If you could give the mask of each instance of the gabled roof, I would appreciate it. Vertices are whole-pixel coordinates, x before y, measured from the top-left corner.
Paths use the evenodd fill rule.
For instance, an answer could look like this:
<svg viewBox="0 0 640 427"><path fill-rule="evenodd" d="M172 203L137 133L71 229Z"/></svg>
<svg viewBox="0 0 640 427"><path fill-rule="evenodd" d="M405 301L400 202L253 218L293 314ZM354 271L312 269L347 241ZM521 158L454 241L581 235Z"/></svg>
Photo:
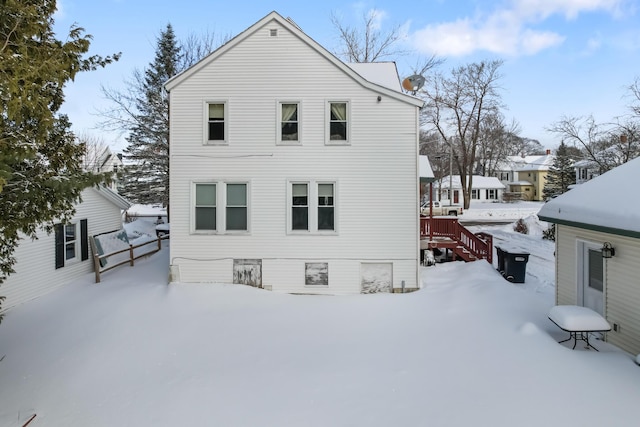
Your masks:
<svg viewBox="0 0 640 427"><path fill-rule="evenodd" d="M640 181L640 158L636 158L572 189L546 203L538 213L539 218L546 221L615 234L640 238L640 199L629 194L629 187Z"/></svg>
<svg viewBox="0 0 640 427"><path fill-rule="evenodd" d="M479 175L473 175L472 186L475 189L504 189L505 185L500 182L497 177L487 177ZM453 175L451 179L452 187L455 188L461 188L461 183L459 175ZM441 188L448 188L450 181L449 176L447 176L442 178Z"/></svg>
<svg viewBox="0 0 640 427"><path fill-rule="evenodd" d="M91 188L101 196L111 203L124 210L128 209L132 204L123 197L114 191L105 186L101 185L96 187Z"/></svg>
<svg viewBox="0 0 640 427"><path fill-rule="evenodd" d="M421 183L425 183L434 182L435 178L427 155L419 155L419 175Z"/></svg>
<svg viewBox="0 0 640 427"><path fill-rule="evenodd" d="M547 154L545 155L526 156L524 157L514 156L512 160L513 162L513 170L518 171L547 171L552 166L555 159L555 155L551 154Z"/></svg>
<svg viewBox="0 0 640 427"><path fill-rule="evenodd" d="M356 65L357 72L307 35L291 20L283 17L275 11L270 13L241 33L192 66L168 80L164 85L167 91L170 91L187 79L253 34L257 31L275 21L300 39L341 70L363 86L381 94L409 103L421 108L425 103L418 98L403 93L399 90L391 89L389 85L391 85L389 77L381 77L384 72L389 69L389 63L377 63L366 65ZM397 80L397 70L395 76Z"/></svg>

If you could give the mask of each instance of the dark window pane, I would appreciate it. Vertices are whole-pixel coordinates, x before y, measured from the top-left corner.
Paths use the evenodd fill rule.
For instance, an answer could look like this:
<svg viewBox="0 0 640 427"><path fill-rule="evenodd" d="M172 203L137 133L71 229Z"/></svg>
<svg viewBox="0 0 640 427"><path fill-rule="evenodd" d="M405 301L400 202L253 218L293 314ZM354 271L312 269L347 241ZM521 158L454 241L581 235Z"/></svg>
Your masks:
<svg viewBox="0 0 640 427"><path fill-rule="evenodd" d="M346 140L347 131L346 122L331 122L330 127L330 140Z"/></svg>
<svg viewBox="0 0 640 427"><path fill-rule="evenodd" d="M318 210L318 230L334 230L334 207L319 207Z"/></svg>
<svg viewBox="0 0 640 427"><path fill-rule="evenodd" d="M216 230L216 207L196 207L195 214L195 230Z"/></svg>
<svg viewBox="0 0 640 427"><path fill-rule="evenodd" d="M283 123L282 126L282 140L285 141L294 141L298 140L298 123Z"/></svg>
<svg viewBox="0 0 640 427"><path fill-rule="evenodd" d="M588 286L599 291L603 292L603 287L604 275L603 266L602 251L589 249L588 254L589 252L589 279Z"/></svg>
<svg viewBox="0 0 640 427"><path fill-rule="evenodd" d="M293 207L292 210L292 230L308 230L308 207Z"/></svg>
<svg viewBox="0 0 640 427"><path fill-rule="evenodd" d="M65 249L66 257L65 259L67 260L75 258L75 244L73 243L67 243Z"/></svg>
<svg viewBox="0 0 640 427"><path fill-rule="evenodd" d="M226 211L227 215L226 222L227 222L226 227L227 230L240 230L247 231L247 207L227 207Z"/></svg>
<svg viewBox="0 0 640 427"><path fill-rule="evenodd" d="M294 196L293 199L293 205L296 206L306 206L308 205L307 198L306 196Z"/></svg>
<svg viewBox="0 0 640 427"><path fill-rule="evenodd" d="M211 140L224 140L224 122L209 122L209 134L208 139Z"/></svg>

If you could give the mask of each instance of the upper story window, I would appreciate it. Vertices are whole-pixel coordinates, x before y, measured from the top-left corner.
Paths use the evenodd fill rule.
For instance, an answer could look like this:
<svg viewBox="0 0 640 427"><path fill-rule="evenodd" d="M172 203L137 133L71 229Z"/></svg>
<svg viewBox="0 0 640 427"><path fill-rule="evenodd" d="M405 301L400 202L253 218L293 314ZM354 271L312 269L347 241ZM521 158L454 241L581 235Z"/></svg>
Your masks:
<svg viewBox="0 0 640 427"><path fill-rule="evenodd" d="M327 114L328 118L328 144L349 144L349 117L350 115L348 102L332 102L334 101L328 103L328 110Z"/></svg>
<svg viewBox="0 0 640 427"><path fill-rule="evenodd" d="M279 104L279 120L280 122L278 140L279 143L300 143L300 104L296 102L283 102Z"/></svg>
<svg viewBox="0 0 640 427"><path fill-rule="evenodd" d="M225 143L227 140L227 126L226 122L227 112L227 104L224 102L206 102L207 118L207 122L206 133L207 137L206 142L211 143Z"/></svg>

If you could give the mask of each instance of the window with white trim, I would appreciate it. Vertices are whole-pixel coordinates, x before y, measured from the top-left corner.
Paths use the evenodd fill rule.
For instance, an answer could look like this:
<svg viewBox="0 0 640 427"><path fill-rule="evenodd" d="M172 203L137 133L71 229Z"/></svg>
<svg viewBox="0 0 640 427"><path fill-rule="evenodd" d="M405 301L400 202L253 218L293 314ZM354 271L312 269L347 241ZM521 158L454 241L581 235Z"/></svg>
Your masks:
<svg viewBox="0 0 640 427"><path fill-rule="evenodd" d="M61 268L68 264L86 260L89 258L88 249L88 223L87 219L83 219L77 222L64 224L57 224L54 226L55 234L55 268Z"/></svg>
<svg viewBox="0 0 640 427"><path fill-rule="evenodd" d="M496 189L487 189L486 192L486 199L489 200L497 200L498 198L498 190Z"/></svg>
<svg viewBox="0 0 640 427"><path fill-rule="evenodd" d="M292 183L291 210L291 230L309 230L309 210L308 183Z"/></svg>
<svg viewBox="0 0 640 427"><path fill-rule="evenodd" d="M283 144L300 143L300 104L297 102L280 102L278 105L278 118L279 122L278 131L278 143Z"/></svg>
<svg viewBox="0 0 640 427"><path fill-rule="evenodd" d="M480 194L478 189L472 189L471 192L471 199L478 200L480 198Z"/></svg>
<svg viewBox="0 0 640 427"><path fill-rule="evenodd" d="M211 144L222 143L226 143L227 139L227 106L226 102L206 102L206 109L207 120L206 125L206 142Z"/></svg>
<svg viewBox="0 0 640 427"><path fill-rule="evenodd" d="M328 144L349 144L349 124L350 118L349 103L345 101L331 101L327 103L327 114L328 122L327 124Z"/></svg>
<svg viewBox="0 0 640 427"><path fill-rule="evenodd" d="M234 232L248 232L249 218L249 186L247 182L200 182L193 183L192 194L192 232L200 234Z"/></svg>
<svg viewBox="0 0 640 427"><path fill-rule="evenodd" d="M318 186L318 230L334 230L335 211L334 206L334 183L319 183Z"/></svg>
<svg viewBox="0 0 640 427"><path fill-rule="evenodd" d="M230 183L226 185L226 230L231 231L248 231L248 212L247 189L247 183Z"/></svg>
<svg viewBox="0 0 640 427"><path fill-rule="evenodd" d="M195 183L195 194L194 219L195 223L194 228L197 231L213 231L217 230L216 223L217 225L217 185L214 183Z"/></svg>
<svg viewBox="0 0 640 427"><path fill-rule="evenodd" d="M289 231L294 232L304 231L311 232L336 232L336 186L335 182L322 181L290 181L288 191L288 227Z"/></svg>

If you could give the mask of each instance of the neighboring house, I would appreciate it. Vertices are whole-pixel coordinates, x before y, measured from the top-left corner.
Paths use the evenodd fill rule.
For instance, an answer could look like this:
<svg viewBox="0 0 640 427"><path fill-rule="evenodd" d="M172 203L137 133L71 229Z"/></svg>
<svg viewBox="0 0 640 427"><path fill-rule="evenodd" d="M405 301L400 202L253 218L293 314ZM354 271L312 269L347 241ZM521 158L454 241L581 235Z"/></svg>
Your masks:
<svg viewBox="0 0 640 427"><path fill-rule="evenodd" d="M495 176L505 185L505 196L509 195L509 199L516 195L518 199L533 201L539 201L543 200L543 189L546 182L546 176L555 159L555 155L551 154L551 150L547 150L546 155L518 156L510 156L507 161L498 166Z"/></svg>
<svg viewBox="0 0 640 427"><path fill-rule="evenodd" d="M170 94L170 155L171 282L242 283L282 292L324 294L341 294L418 288L419 241L418 118L423 101L403 93L394 62L346 65L304 33L292 21L272 12L186 71L169 80L165 86Z"/></svg>
<svg viewBox="0 0 640 427"><path fill-rule="evenodd" d="M113 154L107 146L102 152L97 153L94 158L84 164L86 169L95 173L113 172L113 179L108 187L117 192L120 184L118 177L118 172L120 172L123 167L122 154Z"/></svg>
<svg viewBox="0 0 640 427"><path fill-rule="evenodd" d="M581 160L574 163L573 165L576 175L576 185L581 184L590 180L600 175L600 169L599 165L595 162L591 160Z"/></svg>
<svg viewBox="0 0 640 427"><path fill-rule="evenodd" d="M614 329L606 335L608 341L634 354L640 353L640 233L640 200L628 197L628 184L640 181L640 157L603 174L547 202L537 215L542 220L556 223L556 302L560 305L577 305L589 307L604 315ZM615 254L610 258L602 258L605 245L613 247ZM612 200L616 205L612 210Z"/></svg>
<svg viewBox="0 0 640 427"><path fill-rule="evenodd" d="M486 202L496 202L502 200L502 196L505 186L495 177L486 177L478 175L474 175L472 179L471 200ZM462 187L459 174L451 177L447 176L433 183L438 190L441 199L449 200L450 188L450 184L452 188L453 203L461 203L462 199Z"/></svg>
<svg viewBox="0 0 640 427"><path fill-rule="evenodd" d="M105 187L92 187L82 191L82 202L76 205L76 213L70 223L56 225L51 235L42 230L37 233L39 239L22 238L14 253L16 261L14 271L0 287L0 295L7 296L2 305L3 310L43 295L71 282L78 277L93 271L93 264L89 247L88 237L94 235L122 228L122 210L129 208L129 203L115 192Z"/></svg>

